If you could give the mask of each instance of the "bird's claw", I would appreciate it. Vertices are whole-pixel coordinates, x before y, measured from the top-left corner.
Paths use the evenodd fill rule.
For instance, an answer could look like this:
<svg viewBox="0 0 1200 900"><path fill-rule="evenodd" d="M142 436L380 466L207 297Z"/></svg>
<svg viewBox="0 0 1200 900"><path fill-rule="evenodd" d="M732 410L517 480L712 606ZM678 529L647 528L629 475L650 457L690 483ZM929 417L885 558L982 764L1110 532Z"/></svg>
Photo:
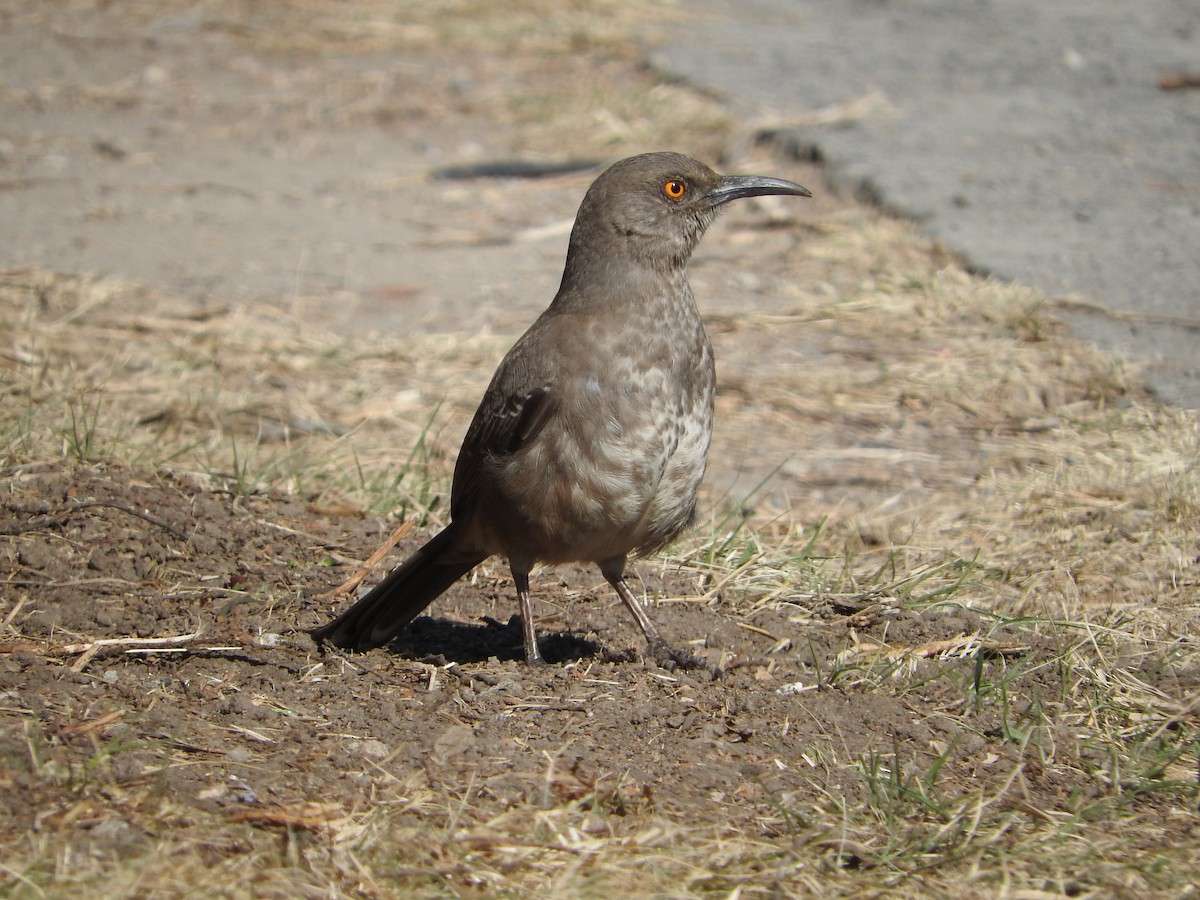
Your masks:
<svg viewBox="0 0 1200 900"><path fill-rule="evenodd" d="M699 657L686 650L680 650L672 647L662 640L650 643L650 652L652 657L657 664L668 671L679 669L687 671L705 670L715 677L719 671Z"/></svg>

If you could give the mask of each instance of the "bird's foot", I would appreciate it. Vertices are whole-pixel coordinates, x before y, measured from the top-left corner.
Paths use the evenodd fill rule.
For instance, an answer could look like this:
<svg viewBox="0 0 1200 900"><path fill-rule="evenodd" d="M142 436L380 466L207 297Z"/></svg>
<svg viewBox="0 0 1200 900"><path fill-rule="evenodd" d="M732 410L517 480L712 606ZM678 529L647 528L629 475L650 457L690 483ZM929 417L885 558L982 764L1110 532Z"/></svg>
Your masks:
<svg viewBox="0 0 1200 900"><path fill-rule="evenodd" d="M534 644L525 646L525 660L527 665L538 667L545 667L547 663L541 654L535 642Z"/></svg>
<svg viewBox="0 0 1200 900"><path fill-rule="evenodd" d="M715 676L720 672L707 662L686 650L680 650L672 647L661 639L649 643L650 654L654 661L663 668L672 671L676 669L689 670L704 670Z"/></svg>

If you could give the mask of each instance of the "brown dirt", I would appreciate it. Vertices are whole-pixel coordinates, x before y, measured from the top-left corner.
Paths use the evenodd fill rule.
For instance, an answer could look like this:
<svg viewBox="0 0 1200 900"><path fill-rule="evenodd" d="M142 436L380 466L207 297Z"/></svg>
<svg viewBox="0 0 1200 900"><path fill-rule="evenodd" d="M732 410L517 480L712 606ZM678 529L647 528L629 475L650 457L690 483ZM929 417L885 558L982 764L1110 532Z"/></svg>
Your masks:
<svg viewBox="0 0 1200 900"><path fill-rule="evenodd" d="M998 652L984 663L984 679L1008 678L1014 707L1063 691L1057 676L1039 669L1037 639L993 629L977 615L957 608L910 611L858 600L858 610L806 598L737 616L713 603L660 605L656 615L671 638L721 663L724 673L666 672L642 661L640 634L594 572L563 567L536 583L548 669L524 666L509 581L495 565L455 588L388 651L350 657L317 655L302 629L321 623L330 605L312 596L335 586L347 560L365 558L383 533L358 515L337 520L282 496L239 498L169 474L145 483L121 468L93 467L10 476L2 573L21 634L0 656L7 719L26 726L5 729L3 756L16 761L34 743L42 764L58 766L61 783L30 776L19 764L6 769L7 841L29 829L73 829L88 852L120 856L164 834L161 818L204 813L235 820L260 810L299 810L319 803L322 816L340 818L416 779L430 795L471 805L471 820L489 823L515 808L545 808L586 799L598 812L586 825L617 837L641 823L630 811L653 810L671 821L805 839L806 810L831 798L859 807L869 800L857 765L873 753L922 770L943 754L949 783L970 781L980 765L1011 766L1021 751L1007 736L1005 711L994 705L959 718L977 665L971 657L947 665L948 650L923 663L919 647L964 635L984 634L990 647L1011 647L1019 663ZM836 654L873 642L915 650L900 690L848 684ZM121 642L93 651L95 640L189 635L204 627L185 652L147 652ZM1004 804L1043 803L1078 784L1024 783ZM668 596L691 593L695 587L675 576L647 586ZM97 777L103 789L82 808L72 784ZM839 760L814 783L810 754ZM413 825L439 822L444 811L413 815Z"/></svg>
<svg viewBox="0 0 1200 900"><path fill-rule="evenodd" d="M710 236L692 277L717 345L722 389L706 508L747 521L708 567L703 536L638 569L665 636L707 658L721 673L664 671L643 660L640 634L594 569L542 571L533 585L548 668L524 666L508 571L494 560L452 589L390 649L363 655L319 654L305 634L345 601L325 597L407 516L423 518L393 560L430 532L460 430L506 342L553 294L568 222L591 172L540 180L444 182L425 177L442 162L508 157L551 145L554 159L613 157L662 145L820 186L815 168L731 137L716 103L655 81L616 40L531 30L521 21L483 38L433 14L404 29L365 15L354 29L322 3L293 4L289 32L271 5L220 3L175 9L7 6L3 54L25 66L5 91L5 221L8 265L116 273L126 279L89 306L87 288L31 268L5 273L4 402L20 401L33 438L10 437L0 485L0 846L6 847L5 892L93 890L96 896L515 896L905 894L987 895L1007 882L1077 897L1097 887L1140 893L1168 880L1151 864L1158 847L1197 844L1194 809L1170 792L1124 792L1107 733L1096 727L1101 670L1076 668L1077 654L1116 655L1147 720L1186 746L1200 677L1185 626L1196 584L1194 548L1156 556L1137 542L1168 514L1080 487L1069 505L1007 497L1013 475L1069 456L1041 439L1056 423L1140 396L1112 369L978 287L976 308L956 308L943 296L968 280L935 246L907 243L917 286L881 257L847 275L843 260L908 229L829 193L804 210L772 204L733 212ZM1069 589L1109 577L1107 548L1065 574L1042 556L1021 572L1012 522L1056 513L1055 545L1099 526L1151 575L1165 619L1153 654L1105 637L1124 607L1082 636L1062 622ZM243 477L214 434L302 455L310 435L347 478ZM64 396L103 395L102 417L125 442L118 453L79 446L91 406L78 401L73 429L47 425L48 372ZM378 497L344 483L394 471L424 437L430 483ZM753 583L734 557L772 549L790 545L790 560ZM182 446L180 463L137 464L164 443ZM854 306L865 294L883 297L887 328ZM1036 839L1049 842L1004 877L1005 858ZM1123 825L1088 837L1091 821L1119 806ZM1086 865L1098 845L1122 861L1116 874ZM920 374L935 368L961 373L931 390ZM51 172L65 158L80 164L69 184ZM298 245L312 275L297 279Z"/></svg>

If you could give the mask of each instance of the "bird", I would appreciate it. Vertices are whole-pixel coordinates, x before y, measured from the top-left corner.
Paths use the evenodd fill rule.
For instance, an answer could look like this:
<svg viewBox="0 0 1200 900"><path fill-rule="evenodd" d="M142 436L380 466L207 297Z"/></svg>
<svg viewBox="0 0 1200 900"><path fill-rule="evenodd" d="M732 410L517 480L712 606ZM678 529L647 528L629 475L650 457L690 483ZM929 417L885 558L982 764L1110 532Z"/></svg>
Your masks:
<svg viewBox="0 0 1200 900"><path fill-rule="evenodd" d="M812 196L808 188L782 179L751 175L722 176L703 163L677 152L655 152L624 158L601 173L585 193L572 228L560 287L549 305L502 359L468 428L453 473L449 523L342 614L310 633L316 643L362 652L387 644L457 580L495 554L507 557L518 599L525 659L529 665L543 664L532 613L530 574L535 564L594 563L635 618L655 662L667 668L701 666L693 654L670 647L626 582L627 560L659 551L693 523L712 432L716 380L713 350L685 271L692 252L723 206L736 199L770 195Z"/></svg>

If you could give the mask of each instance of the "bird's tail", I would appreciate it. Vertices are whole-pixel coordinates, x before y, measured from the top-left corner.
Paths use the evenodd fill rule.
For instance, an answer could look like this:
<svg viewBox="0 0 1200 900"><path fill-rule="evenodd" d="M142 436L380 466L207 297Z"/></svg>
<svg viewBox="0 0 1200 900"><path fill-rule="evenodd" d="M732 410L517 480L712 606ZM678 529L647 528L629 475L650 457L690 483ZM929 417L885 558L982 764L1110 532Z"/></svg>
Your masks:
<svg viewBox="0 0 1200 900"><path fill-rule="evenodd" d="M312 631L311 635L320 646L327 642L342 648L364 651L386 644L452 584L486 558L487 554L465 553L455 546L459 530L451 523L407 560L392 571L361 599L331 622Z"/></svg>

